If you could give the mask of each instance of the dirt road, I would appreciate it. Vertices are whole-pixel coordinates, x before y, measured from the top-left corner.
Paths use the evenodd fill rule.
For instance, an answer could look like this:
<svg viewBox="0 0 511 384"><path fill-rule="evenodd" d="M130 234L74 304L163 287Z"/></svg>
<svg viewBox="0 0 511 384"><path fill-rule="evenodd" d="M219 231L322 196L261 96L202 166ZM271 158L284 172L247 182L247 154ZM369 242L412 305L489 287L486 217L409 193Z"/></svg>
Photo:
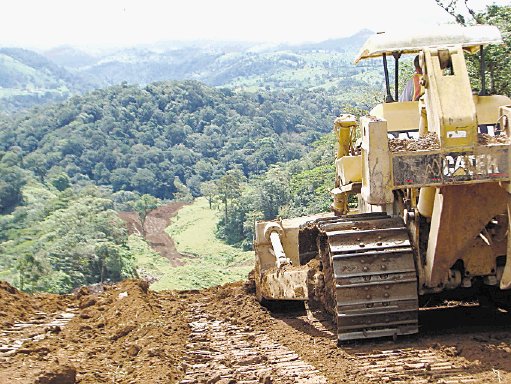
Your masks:
<svg viewBox="0 0 511 384"><path fill-rule="evenodd" d="M144 281L128 281L94 292L84 288L72 296L27 296L2 284L0 304L3 309L7 302L29 300L31 305L11 310L11 321L4 323L0 333L0 383L291 383L511 383L511 323L509 314L482 310L478 307L468 306L422 310L420 315L421 331L419 337L354 344L338 348L329 322L320 313L297 306L276 312L267 310L255 301L250 284L241 282L197 292L151 292ZM44 319L38 302L56 310ZM68 313L66 321L50 325L61 313ZM8 349L7 345L18 345L16 349ZM22 324L23 333L15 330Z"/></svg>
<svg viewBox="0 0 511 384"><path fill-rule="evenodd" d="M184 264L181 259L181 255L177 250L173 240L164 230L169 226L171 220L185 204L181 202L171 202L155 209L148 214L145 221L143 230L138 214L135 212L120 212L119 217L125 221L130 234L135 232L143 236L152 249L168 259L172 266L179 266Z"/></svg>

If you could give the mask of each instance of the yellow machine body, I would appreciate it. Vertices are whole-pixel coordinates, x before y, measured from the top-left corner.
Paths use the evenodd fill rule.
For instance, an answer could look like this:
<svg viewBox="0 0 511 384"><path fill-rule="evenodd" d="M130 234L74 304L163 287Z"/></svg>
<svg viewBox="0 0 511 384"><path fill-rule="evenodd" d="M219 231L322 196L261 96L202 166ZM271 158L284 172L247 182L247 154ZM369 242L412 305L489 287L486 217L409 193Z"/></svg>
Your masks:
<svg viewBox="0 0 511 384"><path fill-rule="evenodd" d="M475 52L484 45L501 42L499 31L492 27L479 28L471 27L446 35L420 36L404 41L402 37L376 35L367 42L356 61L400 53L419 54L424 92L419 101L382 103L357 122L353 116L343 115L336 119L334 127L338 143L335 161L336 174L331 212L308 217L257 223L255 240L257 296L261 300L307 300L320 302L336 318L339 341L417 333L419 297L453 292L454 297L462 291L488 294L500 306L511 308L511 244L510 240L511 190L509 186L511 163L510 145L511 99L501 95L476 95L472 93L464 53ZM348 210L348 195L356 195L359 202L356 215ZM362 143L358 149L353 147L353 138L357 130Z"/></svg>

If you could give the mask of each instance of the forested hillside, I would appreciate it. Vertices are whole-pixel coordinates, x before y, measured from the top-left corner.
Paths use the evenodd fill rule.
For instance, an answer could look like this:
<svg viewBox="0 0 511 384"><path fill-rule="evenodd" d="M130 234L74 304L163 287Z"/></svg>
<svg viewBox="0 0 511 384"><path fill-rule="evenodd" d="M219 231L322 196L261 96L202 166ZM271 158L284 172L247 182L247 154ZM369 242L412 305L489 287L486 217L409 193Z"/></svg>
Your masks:
<svg viewBox="0 0 511 384"><path fill-rule="evenodd" d="M236 183L261 175L277 162L286 163L304 155L312 143L331 129L331 121L343 108L322 91L266 92L247 93L213 88L194 81L156 83L143 87L124 84L92 92L59 104L0 119L0 276L27 290L46 290L56 292L66 292L78 286L108 280L117 280L135 274L134 255L140 248L130 246L124 226L117 219L114 210L138 209L142 216L159 202L153 197L189 201L200 194L209 195L228 177L237 176L236 182L224 184L225 192L229 194L229 216Z"/></svg>
<svg viewBox="0 0 511 384"><path fill-rule="evenodd" d="M110 195L94 187L79 189L69 187L61 191L49 182L46 184L27 177L28 183L23 189L23 204L17 207L11 214L0 216L0 280L9 280L22 289L30 291L68 292L75 287L106 281L118 281L122 279L135 276L134 254L128 245L128 237L122 221L117 217Z"/></svg>
<svg viewBox="0 0 511 384"><path fill-rule="evenodd" d="M334 147L335 140L333 134L327 134L312 145L312 150L300 159L272 165L266 173L247 180L242 177L234 171L230 171L219 179L204 193L210 198L219 202L224 213L218 224L217 235L227 243L237 245L247 250L252 249L252 242L254 235L254 220L271 220L277 217L286 218L329 211L331 200L330 192L334 185L335 171L333 164L335 152Z"/></svg>
<svg viewBox="0 0 511 384"><path fill-rule="evenodd" d="M42 177L48 174L65 173L74 183L84 179L93 181L98 185L111 185L114 191L124 190L150 194L160 198L173 198L178 188L183 188L194 196L199 195L201 182L217 178L230 169L240 169L246 178L266 171L272 163L300 158L312 142L330 130L331 121L342 108L321 92L296 91L287 93L273 92L239 93L224 89L215 89L193 81L156 83L144 87L121 85L93 92L82 97L76 97L64 103L33 111L0 121L0 151L6 152L16 151L23 162L23 167Z"/></svg>

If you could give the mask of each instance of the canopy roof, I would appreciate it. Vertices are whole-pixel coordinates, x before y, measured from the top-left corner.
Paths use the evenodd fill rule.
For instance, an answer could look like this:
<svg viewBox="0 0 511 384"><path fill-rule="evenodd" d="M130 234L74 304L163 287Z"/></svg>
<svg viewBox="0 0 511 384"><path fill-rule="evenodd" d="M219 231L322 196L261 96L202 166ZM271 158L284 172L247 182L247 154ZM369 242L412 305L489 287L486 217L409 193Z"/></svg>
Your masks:
<svg viewBox="0 0 511 384"><path fill-rule="evenodd" d="M465 49L471 52L478 52L480 45L497 44L502 43L502 38L497 26L481 25L466 27L455 25L444 25L428 31L406 31L408 32L398 31L378 33L368 38L355 60L356 63L363 59L373 58L381 56L384 54L390 55L394 52L409 53L417 53L425 48L433 48L445 46L460 45Z"/></svg>

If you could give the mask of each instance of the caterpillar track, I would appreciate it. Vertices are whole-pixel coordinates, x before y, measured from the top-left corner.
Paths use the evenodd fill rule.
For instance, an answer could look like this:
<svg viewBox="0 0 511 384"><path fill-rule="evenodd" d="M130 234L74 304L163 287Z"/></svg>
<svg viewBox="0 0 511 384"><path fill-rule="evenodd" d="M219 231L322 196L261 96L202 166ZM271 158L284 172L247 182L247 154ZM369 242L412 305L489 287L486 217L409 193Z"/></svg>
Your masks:
<svg viewBox="0 0 511 384"><path fill-rule="evenodd" d="M216 320L207 311L208 303L204 301L191 306L192 315L190 321L191 333L183 366L186 373L180 384L225 382L252 383L307 383L326 384L327 380L316 368L302 360L295 352L273 340L264 331L257 331L248 326L238 326L229 321Z"/></svg>
<svg viewBox="0 0 511 384"><path fill-rule="evenodd" d="M389 336L394 338L398 336L418 333L418 304L417 281L413 252L405 226L400 218L392 218L384 213L372 213L340 217L319 219L313 224L319 231L318 247L322 266L324 292L316 292L326 310L334 316L337 327L338 342L361 339L369 339Z"/></svg>

